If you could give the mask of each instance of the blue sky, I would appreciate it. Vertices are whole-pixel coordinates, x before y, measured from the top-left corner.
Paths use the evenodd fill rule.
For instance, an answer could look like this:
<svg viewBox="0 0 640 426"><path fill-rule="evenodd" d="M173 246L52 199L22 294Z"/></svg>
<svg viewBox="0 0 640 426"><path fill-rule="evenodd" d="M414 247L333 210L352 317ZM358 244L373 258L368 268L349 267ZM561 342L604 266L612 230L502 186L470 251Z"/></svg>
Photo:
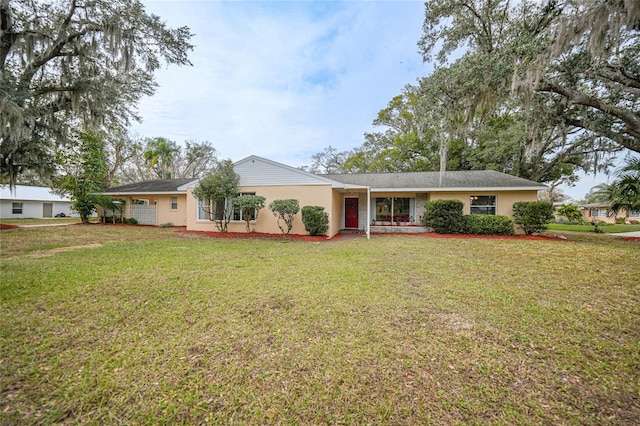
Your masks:
<svg viewBox="0 0 640 426"><path fill-rule="evenodd" d="M262 1L144 0L147 11L158 15L172 27L188 26L194 34L195 50L189 55L194 67L164 67L155 74L160 87L154 97L141 99L139 109L143 122L132 127L133 133L146 137L163 136L182 144L185 140L210 141L222 157L236 161L253 154L294 166L309 165L311 156L330 145L342 151L362 145L365 132L373 130L372 120L404 86L431 72L431 66L423 63L416 44L422 33L424 6L422 1ZM586 176L575 188L563 188L565 193L580 199L593 185L606 180L605 176Z"/></svg>

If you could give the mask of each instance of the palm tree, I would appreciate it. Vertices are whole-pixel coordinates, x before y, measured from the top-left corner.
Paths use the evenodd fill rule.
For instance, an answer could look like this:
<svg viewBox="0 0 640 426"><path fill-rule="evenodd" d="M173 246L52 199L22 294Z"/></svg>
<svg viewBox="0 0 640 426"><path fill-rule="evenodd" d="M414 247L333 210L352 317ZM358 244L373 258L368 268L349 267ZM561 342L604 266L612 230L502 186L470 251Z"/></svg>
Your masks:
<svg viewBox="0 0 640 426"><path fill-rule="evenodd" d="M151 170L155 172L158 178L163 179L170 179L172 175L172 171L174 164L174 157L178 150L176 143L160 136L149 141L147 145L147 149L143 154L145 161Z"/></svg>
<svg viewBox="0 0 640 426"><path fill-rule="evenodd" d="M616 215L623 210L626 212L626 218L628 221L631 210L640 210L640 158L628 158L625 165L615 173L619 177L612 185L609 201L611 202L610 210L612 215Z"/></svg>

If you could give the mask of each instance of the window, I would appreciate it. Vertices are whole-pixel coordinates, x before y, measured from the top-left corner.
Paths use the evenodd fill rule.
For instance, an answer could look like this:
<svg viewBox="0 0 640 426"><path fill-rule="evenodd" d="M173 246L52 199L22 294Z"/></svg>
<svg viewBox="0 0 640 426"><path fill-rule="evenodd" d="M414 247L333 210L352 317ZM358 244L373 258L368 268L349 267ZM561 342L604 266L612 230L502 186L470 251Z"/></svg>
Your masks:
<svg viewBox="0 0 640 426"><path fill-rule="evenodd" d="M490 195L482 195L478 196L470 196L470 214L479 214L496 215L496 196Z"/></svg>
<svg viewBox="0 0 640 426"><path fill-rule="evenodd" d="M592 214L592 217L606 217L608 216L608 212L606 208L595 208L591 210Z"/></svg>
<svg viewBox="0 0 640 426"><path fill-rule="evenodd" d="M22 214L23 212L23 203L21 202L13 202L12 205L12 214Z"/></svg>
<svg viewBox="0 0 640 426"><path fill-rule="evenodd" d="M375 208L375 221L411 222L413 218L414 199L406 197L387 197L383 198L375 198L374 204Z"/></svg>
<svg viewBox="0 0 640 426"><path fill-rule="evenodd" d="M375 198L375 207L376 221L391 221L392 203L392 198Z"/></svg>
<svg viewBox="0 0 640 426"><path fill-rule="evenodd" d="M629 216L631 218L640 218L640 210L631 210Z"/></svg>
<svg viewBox="0 0 640 426"><path fill-rule="evenodd" d="M171 197L171 205L170 209L174 211L178 209L178 198L176 197Z"/></svg>
<svg viewBox="0 0 640 426"><path fill-rule="evenodd" d="M393 221L398 222L410 222L411 218L410 199L408 198L393 198Z"/></svg>
<svg viewBox="0 0 640 426"><path fill-rule="evenodd" d="M213 217L213 220L222 220L224 212L224 199L219 199L210 204L205 200L198 199L198 220L211 220Z"/></svg>
<svg viewBox="0 0 640 426"><path fill-rule="evenodd" d="M246 221L246 217L244 217L244 212L240 209L233 208L232 216L231 217L233 221ZM251 212L249 221L250 220L255 220L256 218L256 213L255 209ZM241 193L237 194L237 196L246 195L255 195L255 191L250 193Z"/></svg>

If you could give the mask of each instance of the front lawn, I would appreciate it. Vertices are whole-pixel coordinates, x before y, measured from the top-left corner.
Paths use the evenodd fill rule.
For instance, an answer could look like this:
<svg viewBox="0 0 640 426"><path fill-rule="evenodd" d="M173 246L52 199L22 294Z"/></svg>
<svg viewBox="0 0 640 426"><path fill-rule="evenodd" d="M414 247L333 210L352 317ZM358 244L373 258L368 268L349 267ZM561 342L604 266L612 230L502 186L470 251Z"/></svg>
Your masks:
<svg viewBox="0 0 640 426"><path fill-rule="evenodd" d="M583 224L555 223L551 223L548 227L549 230L564 231L587 232L593 232L594 226L589 223ZM606 233L620 233L640 231L640 224L603 224L598 226Z"/></svg>
<svg viewBox="0 0 640 426"><path fill-rule="evenodd" d="M0 330L0 424L206 424L335 424L632 424L640 417L640 277L640 243L598 235L571 234L569 241L450 239L397 235L328 242L214 239L165 229L127 226L77 225L1 231Z"/></svg>

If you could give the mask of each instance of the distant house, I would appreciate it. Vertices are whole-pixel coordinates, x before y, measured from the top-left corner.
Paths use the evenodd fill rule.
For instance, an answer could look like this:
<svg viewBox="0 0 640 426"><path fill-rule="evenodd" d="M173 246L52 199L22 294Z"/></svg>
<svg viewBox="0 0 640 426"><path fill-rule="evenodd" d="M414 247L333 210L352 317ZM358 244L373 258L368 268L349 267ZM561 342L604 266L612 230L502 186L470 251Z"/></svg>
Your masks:
<svg viewBox="0 0 640 426"><path fill-rule="evenodd" d="M266 198L266 206L276 199L298 199L300 206L314 205L323 207L329 216L329 229L327 234L330 238L341 230L359 230L366 233L420 227L426 201L442 199L457 199L464 202L464 214L483 214L512 216L512 204L518 201L537 201L537 191L546 189L546 185L495 171L453 171L444 173L442 181L438 172L342 174L318 175L256 156L251 156L235 163L234 168L240 179L238 190L240 194L256 194ZM216 231L215 225L208 219L204 202L192 195L198 180L156 180L106 189L100 193L125 200L125 216L135 218L141 223L156 225L171 223L191 230ZM273 216L266 208L256 217L252 215L251 228L257 232L268 233L281 233ZM228 231L245 232L245 223L241 211L233 211ZM292 234L307 234L299 214L291 231Z"/></svg>
<svg viewBox="0 0 640 426"><path fill-rule="evenodd" d="M50 218L60 214L67 216L78 217L78 214L71 210L71 200L67 197L54 194L50 188L44 187L17 185L12 189L7 185L0 185L0 218Z"/></svg>
<svg viewBox="0 0 640 426"><path fill-rule="evenodd" d="M584 221L590 222L592 221L596 221L615 224L617 218L627 218L627 211L623 209L615 215L612 214L609 203L591 203L579 206L583 209L583 215ZM640 210L633 210L629 212L629 221L635 220L636 221L640 221Z"/></svg>

